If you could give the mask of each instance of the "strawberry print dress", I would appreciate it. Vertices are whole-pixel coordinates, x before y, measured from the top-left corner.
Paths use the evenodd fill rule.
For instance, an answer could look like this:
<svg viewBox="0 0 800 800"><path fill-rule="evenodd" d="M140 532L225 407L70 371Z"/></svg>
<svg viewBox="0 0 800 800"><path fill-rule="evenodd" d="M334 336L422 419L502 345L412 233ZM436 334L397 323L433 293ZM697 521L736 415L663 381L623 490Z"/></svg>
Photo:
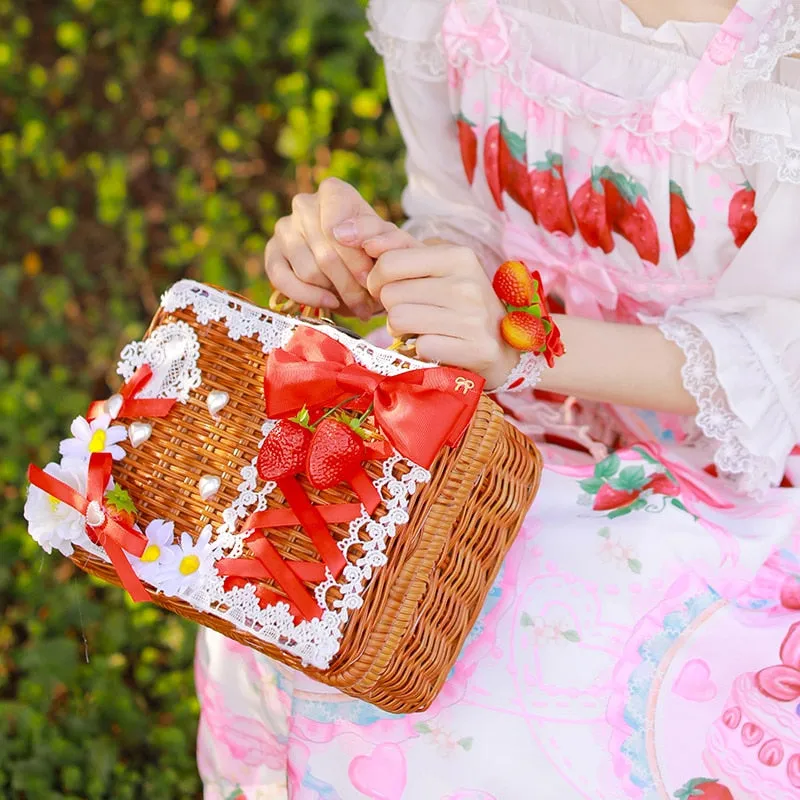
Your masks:
<svg viewBox="0 0 800 800"><path fill-rule="evenodd" d="M202 709L197 758L207 798L262 800L657 800L790 800L800 795L800 489L792 488L800 423L800 64L800 6L788 0L741 0L723 24L673 22L648 30L620 0L371 0L370 39L385 59L392 105L408 146L408 185L404 198L410 230L421 239L440 237L473 248L490 272L506 259L521 259L542 272L546 285L569 315L658 327L686 353L683 381L700 409L695 419L647 413L529 391L499 397L512 420L542 447L546 465L541 491L441 695L425 714L394 716L321 686L207 630L200 634L195 675Z"/></svg>

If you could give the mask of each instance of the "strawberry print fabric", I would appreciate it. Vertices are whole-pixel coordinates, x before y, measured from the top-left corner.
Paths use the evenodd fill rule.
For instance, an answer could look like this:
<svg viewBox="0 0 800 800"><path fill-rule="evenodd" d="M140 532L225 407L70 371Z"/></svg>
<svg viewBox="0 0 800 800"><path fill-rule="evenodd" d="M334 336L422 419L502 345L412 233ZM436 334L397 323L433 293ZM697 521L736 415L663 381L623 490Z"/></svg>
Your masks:
<svg viewBox="0 0 800 800"><path fill-rule="evenodd" d="M409 184L404 197L410 230L420 238L441 237L473 247L490 271L506 259L522 259L539 272L567 314L659 327L687 353L684 383L699 403L695 420L598 405L538 392L500 397L512 421L540 443L547 464L540 493L440 697L423 715L393 716L319 685L207 630L200 634L195 672L202 711L197 757L208 800L250 798L305 800L505 800L705 798L709 800L787 800L800 794L800 490L790 487L797 467L791 454L800 437L800 287L794 267L800 236L794 219L800 193L791 155L799 106L800 62L783 57L800 27L786 2L742 0L723 25L676 23L647 30L619 0L372 0L370 38L385 58L392 104L408 146Z"/></svg>

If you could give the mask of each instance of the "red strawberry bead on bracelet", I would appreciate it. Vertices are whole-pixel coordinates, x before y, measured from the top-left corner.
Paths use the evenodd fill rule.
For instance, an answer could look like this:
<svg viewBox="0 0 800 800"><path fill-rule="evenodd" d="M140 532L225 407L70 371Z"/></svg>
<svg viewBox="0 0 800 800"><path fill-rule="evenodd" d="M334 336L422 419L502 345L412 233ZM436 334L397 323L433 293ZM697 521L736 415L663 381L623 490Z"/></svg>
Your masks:
<svg viewBox="0 0 800 800"><path fill-rule="evenodd" d="M503 386L495 391L501 392L531 388L539 382L544 366L552 367L556 359L565 353L559 330L548 309L542 279L538 272L531 272L523 261L507 261L498 269L493 280L493 287L498 297L505 305L507 312L501 323L501 332L503 340L514 349L521 351L520 361Z"/></svg>

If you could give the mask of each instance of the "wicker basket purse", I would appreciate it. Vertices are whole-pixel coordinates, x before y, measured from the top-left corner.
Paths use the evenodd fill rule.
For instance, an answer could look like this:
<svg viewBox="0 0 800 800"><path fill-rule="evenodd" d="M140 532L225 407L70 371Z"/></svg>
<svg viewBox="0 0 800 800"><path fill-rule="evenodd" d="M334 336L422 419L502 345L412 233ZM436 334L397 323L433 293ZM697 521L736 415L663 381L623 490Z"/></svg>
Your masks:
<svg viewBox="0 0 800 800"><path fill-rule="evenodd" d="M124 347L118 369L125 382L120 391L72 424L73 438L62 443L62 462L41 470L33 466L26 514L31 535L46 549L58 548L86 571L265 654L339 690L394 713L426 710L442 687L535 496L541 473L541 457L533 444L504 419L501 409L480 391L480 379L465 372L426 365L330 328L274 313L213 287L183 280L168 290L144 340ZM263 480L260 457L271 440L271 459L284 457L275 429L301 406L310 408L312 422L338 405L364 420L362 465L336 485L317 489L301 470L278 480ZM340 451L312 443L323 464L335 471L343 461ZM350 398L335 401L336 386Z"/></svg>

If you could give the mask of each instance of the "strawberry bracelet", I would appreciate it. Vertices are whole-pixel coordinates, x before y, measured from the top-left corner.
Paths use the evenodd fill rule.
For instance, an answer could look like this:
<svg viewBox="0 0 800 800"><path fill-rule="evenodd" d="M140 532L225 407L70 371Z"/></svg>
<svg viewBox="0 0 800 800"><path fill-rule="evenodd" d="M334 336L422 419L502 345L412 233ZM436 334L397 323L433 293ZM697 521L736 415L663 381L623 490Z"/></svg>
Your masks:
<svg viewBox="0 0 800 800"><path fill-rule="evenodd" d="M565 353L559 330L548 309L543 283L539 273L530 271L524 262L515 260L503 263L498 269L493 280L493 287L500 300L504 303L507 312L501 323L501 333L505 342L515 349L521 351L519 362L504 384L495 391L500 392L522 390L535 386L540 380L545 367L552 367L556 359Z"/></svg>

